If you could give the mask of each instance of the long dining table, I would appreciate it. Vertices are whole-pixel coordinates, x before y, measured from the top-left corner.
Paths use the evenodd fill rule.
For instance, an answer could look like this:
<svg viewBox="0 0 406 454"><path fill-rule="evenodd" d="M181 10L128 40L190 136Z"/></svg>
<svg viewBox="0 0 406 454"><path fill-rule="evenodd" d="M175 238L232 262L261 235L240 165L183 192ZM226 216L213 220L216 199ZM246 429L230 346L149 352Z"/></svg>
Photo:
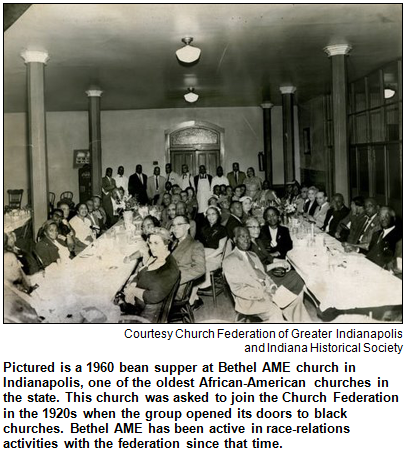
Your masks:
<svg viewBox="0 0 406 454"><path fill-rule="evenodd" d="M33 305L39 315L44 317L46 322L59 323L104 322L117 323L120 317L120 308L113 303L116 292L120 290L133 272L136 262L124 262L125 257L137 251L143 241L140 236L135 236L133 232L126 230L122 220L106 232L73 259L60 263L53 263L43 271L31 277L32 284L37 284L38 288L32 294Z"/></svg>
<svg viewBox="0 0 406 454"><path fill-rule="evenodd" d="M288 259L305 282L307 288L316 299L322 312L330 308L341 310L364 308L371 308L402 305L402 281L388 271L381 268L369 260L362 254L354 252L346 253L341 243L336 239L318 229L314 229L314 233L299 233L297 229L290 229L294 248L286 254Z"/></svg>

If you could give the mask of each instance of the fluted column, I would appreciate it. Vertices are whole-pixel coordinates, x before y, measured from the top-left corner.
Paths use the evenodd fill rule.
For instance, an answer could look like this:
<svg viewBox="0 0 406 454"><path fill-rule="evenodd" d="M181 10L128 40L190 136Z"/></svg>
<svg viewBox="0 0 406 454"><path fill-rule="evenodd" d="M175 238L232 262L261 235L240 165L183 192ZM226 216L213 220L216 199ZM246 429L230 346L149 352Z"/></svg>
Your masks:
<svg viewBox="0 0 406 454"><path fill-rule="evenodd" d="M89 129L89 140L90 158L91 170L92 192L94 194L101 194L102 168L101 130L100 107L101 96L103 92L100 90L92 90L94 89L86 91L89 101L88 107Z"/></svg>
<svg viewBox="0 0 406 454"><path fill-rule="evenodd" d="M332 97L334 150L334 182L334 192L342 193L347 204L349 203L350 190L349 179L348 133L348 97L346 60L348 55L352 48L350 45L345 44L343 45L335 45L327 46L324 50L331 60L332 66Z"/></svg>
<svg viewBox="0 0 406 454"><path fill-rule="evenodd" d="M33 210L33 231L34 237L48 216L49 197L48 190L47 152L46 135L46 118L44 94L44 68L49 58L48 52L38 51L25 51L20 54L25 62L27 70L28 125L28 143L30 182L30 193L28 198Z"/></svg>
<svg viewBox="0 0 406 454"><path fill-rule="evenodd" d="M296 90L296 87L290 86L284 86L280 88L282 96L283 133L283 141L284 163L284 182L286 183L295 180L295 158L294 135L294 94Z"/></svg>
<svg viewBox="0 0 406 454"><path fill-rule="evenodd" d="M264 159L265 175L265 179L269 181L271 188L273 184L273 177L272 154L272 138L271 115L271 111L273 104L269 102L266 102L261 104L263 111L263 120L264 142Z"/></svg>

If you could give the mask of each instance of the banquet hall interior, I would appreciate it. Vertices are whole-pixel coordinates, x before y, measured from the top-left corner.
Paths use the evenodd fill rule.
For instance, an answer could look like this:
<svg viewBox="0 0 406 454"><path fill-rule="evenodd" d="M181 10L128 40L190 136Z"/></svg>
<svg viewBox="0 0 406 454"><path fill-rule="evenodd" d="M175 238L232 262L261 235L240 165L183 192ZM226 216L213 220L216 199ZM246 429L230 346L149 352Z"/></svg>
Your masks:
<svg viewBox="0 0 406 454"><path fill-rule="evenodd" d="M4 322L76 323L331 322L398 322L402 320L402 4L8 4L4 10L4 177Z"/></svg>

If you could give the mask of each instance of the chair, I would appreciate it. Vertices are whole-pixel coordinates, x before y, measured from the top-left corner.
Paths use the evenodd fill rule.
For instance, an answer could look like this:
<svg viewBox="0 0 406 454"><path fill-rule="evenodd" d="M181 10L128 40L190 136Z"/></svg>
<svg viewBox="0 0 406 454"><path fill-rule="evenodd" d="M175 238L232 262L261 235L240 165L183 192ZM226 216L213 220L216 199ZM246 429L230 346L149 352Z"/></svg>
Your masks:
<svg viewBox="0 0 406 454"><path fill-rule="evenodd" d="M191 296L192 291L195 284L194 279L186 283L181 298L174 301L171 310L169 314L169 323L177 322L188 323L195 323L194 313L189 301Z"/></svg>
<svg viewBox="0 0 406 454"><path fill-rule="evenodd" d="M168 295L161 304L161 308L159 312L153 320L147 319L141 316L133 315L122 315L118 323L168 323L168 319L171 308L173 302L179 287L180 281L180 274L178 278L172 289Z"/></svg>
<svg viewBox="0 0 406 454"><path fill-rule="evenodd" d="M60 198L60 200L65 200L67 199L72 201L73 197L73 192L69 191L64 191L66 192L61 193Z"/></svg>
<svg viewBox="0 0 406 454"><path fill-rule="evenodd" d="M21 207L22 196L24 191L22 190L24 189L15 189L11 190L8 190L9 204L10 205L8 205L10 209L20 209Z"/></svg>
<svg viewBox="0 0 406 454"><path fill-rule="evenodd" d="M54 209L55 199L56 196L55 193L51 192L49 192L49 210L50 214L52 213Z"/></svg>
<svg viewBox="0 0 406 454"><path fill-rule="evenodd" d="M213 298L213 302L215 309L217 306L217 296L224 292L227 284L224 277L222 270L222 265L219 268L210 272L210 278L211 286L206 290L198 290L198 296L207 296ZM221 263L222 264L224 259L231 247L231 241L228 239L225 244L222 254Z"/></svg>

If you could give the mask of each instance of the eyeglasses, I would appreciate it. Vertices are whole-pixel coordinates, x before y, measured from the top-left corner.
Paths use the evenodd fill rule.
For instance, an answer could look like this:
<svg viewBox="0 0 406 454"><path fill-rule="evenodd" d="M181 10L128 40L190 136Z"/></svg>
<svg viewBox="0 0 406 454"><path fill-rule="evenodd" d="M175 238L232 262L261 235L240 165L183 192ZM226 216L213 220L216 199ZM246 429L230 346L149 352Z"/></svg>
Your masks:
<svg viewBox="0 0 406 454"><path fill-rule="evenodd" d="M248 229L260 229L260 226L247 226Z"/></svg>
<svg viewBox="0 0 406 454"><path fill-rule="evenodd" d="M189 225L186 223L181 223L179 224L172 224L171 228L172 228L184 225Z"/></svg>

